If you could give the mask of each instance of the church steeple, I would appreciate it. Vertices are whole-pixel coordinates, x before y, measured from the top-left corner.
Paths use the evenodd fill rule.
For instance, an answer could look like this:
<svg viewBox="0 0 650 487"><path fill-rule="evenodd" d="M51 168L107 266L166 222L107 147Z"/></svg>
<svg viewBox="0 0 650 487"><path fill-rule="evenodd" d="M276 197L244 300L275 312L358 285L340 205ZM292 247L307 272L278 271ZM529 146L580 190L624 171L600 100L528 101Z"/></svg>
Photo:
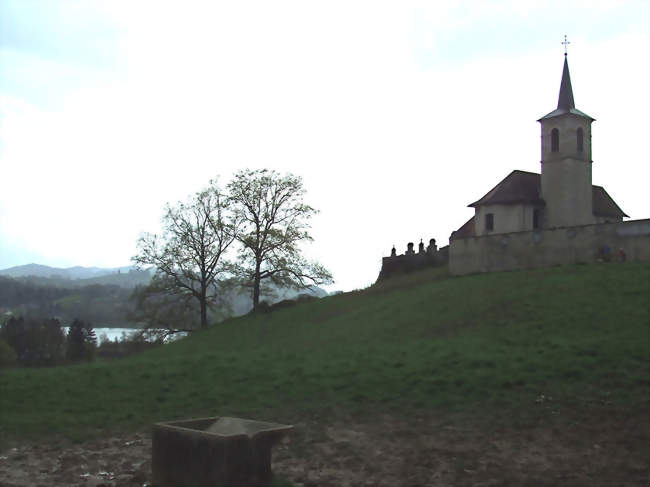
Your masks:
<svg viewBox="0 0 650 487"><path fill-rule="evenodd" d="M557 108L568 111L575 108L574 99L572 89L567 58L566 53L564 63L564 64L560 89Z"/></svg>
<svg viewBox="0 0 650 487"><path fill-rule="evenodd" d="M594 118L575 108L575 104L569 70L567 57L565 52L565 56L561 82L557 108L551 112L542 117L538 121L540 122L544 120L552 118L569 113L583 117L591 121L595 120Z"/></svg>
<svg viewBox="0 0 650 487"><path fill-rule="evenodd" d="M578 110L575 106L566 52L565 56L557 108L540 119L542 136L541 159L541 196L545 203L543 214L544 226L548 228L591 224L595 221L593 213L591 168L592 164L591 151L591 124L595 119ZM565 49L568 42L565 38Z"/></svg>

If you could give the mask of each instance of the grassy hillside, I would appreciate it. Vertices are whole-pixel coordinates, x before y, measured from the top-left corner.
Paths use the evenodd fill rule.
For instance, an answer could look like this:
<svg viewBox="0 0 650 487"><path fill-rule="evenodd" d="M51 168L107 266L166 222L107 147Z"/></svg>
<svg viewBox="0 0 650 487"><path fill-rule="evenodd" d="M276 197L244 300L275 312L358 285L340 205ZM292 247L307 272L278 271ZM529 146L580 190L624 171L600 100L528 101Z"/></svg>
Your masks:
<svg viewBox="0 0 650 487"><path fill-rule="evenodd" d="M180 341L129 359L47 369L13 369L0 371L0 431L3 441L59 433L76 439L98 430L140 429L157 420L206 415L238 415L290 422L309 414L431 410L523 412L543 396L574 407L602 404L634 411L647 406L648 390L650 265L601 264L449 278L436 269L394 280L365 290L316 300L266 314L232 319Z"/></svg>

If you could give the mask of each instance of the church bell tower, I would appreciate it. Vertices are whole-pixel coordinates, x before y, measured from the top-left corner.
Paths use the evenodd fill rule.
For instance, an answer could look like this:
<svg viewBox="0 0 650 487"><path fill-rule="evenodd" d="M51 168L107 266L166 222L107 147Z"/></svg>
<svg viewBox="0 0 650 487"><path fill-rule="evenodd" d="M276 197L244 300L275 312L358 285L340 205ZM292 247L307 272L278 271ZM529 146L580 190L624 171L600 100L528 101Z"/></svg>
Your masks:
<svg viewBox="0 0 650 487"><path fill-rule="evenodd" d="M592 175L591 124L595 119L576 109L574 101L566 52L565 56L557 109L539 119L541 127L541 195L545 202L543 226L549 228L590 224L595 222L592 205Z"/></svg>

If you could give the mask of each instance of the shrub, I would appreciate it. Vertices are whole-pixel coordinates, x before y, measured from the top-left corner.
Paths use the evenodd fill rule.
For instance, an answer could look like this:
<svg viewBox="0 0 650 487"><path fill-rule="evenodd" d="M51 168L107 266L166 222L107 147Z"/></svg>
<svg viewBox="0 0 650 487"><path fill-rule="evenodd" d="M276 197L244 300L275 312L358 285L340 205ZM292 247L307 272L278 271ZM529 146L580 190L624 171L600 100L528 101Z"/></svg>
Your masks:
<svg viewBox="0 0 650 487"><path fill-rule="evenodd" d="M0 338L0 367L12 365L16 362L17 356L15 352L11 346L4 340Z"/></svg>

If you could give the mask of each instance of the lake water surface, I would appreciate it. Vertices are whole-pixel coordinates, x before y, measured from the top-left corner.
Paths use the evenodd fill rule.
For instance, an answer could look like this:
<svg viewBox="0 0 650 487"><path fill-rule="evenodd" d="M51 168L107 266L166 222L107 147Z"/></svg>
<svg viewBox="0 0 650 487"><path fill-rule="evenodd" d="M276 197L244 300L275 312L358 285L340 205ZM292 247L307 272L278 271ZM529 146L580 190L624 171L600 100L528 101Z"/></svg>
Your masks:
<svg viewBox="0 0 650 487"><path fill-rule="evenodd" d="M126 328L94 328L95 333L97 338L98 344L107 339L113 342L116 337L119 341L123 339L123 335L128 336L140 329ZM62 327L65 335L67 335L69 327Z"/></svg>
<svg viewBox="0 0 650 487"><path fill-rule="evenodd" d="M97 345L106 340L114 341L116 337L119 342L125 337L127 337L141 330L137 328L117 328L93 327L97 338ZM165 343L181 338L187 335L187 333L184 332L178 333L168 337L165 341ZM69 328L68 326L63 326L62 328L65 335L67 335Z"/></svg>
<svg viewBox="0 0 650 487"><path fill-rule="evenodd" d="M122 339L123 335L128 336L140 330L139 329L125 328L94 328L98 341L98 345L104 339L104 334L108 340L113 341L117 337L118 341Z"/></svg>

